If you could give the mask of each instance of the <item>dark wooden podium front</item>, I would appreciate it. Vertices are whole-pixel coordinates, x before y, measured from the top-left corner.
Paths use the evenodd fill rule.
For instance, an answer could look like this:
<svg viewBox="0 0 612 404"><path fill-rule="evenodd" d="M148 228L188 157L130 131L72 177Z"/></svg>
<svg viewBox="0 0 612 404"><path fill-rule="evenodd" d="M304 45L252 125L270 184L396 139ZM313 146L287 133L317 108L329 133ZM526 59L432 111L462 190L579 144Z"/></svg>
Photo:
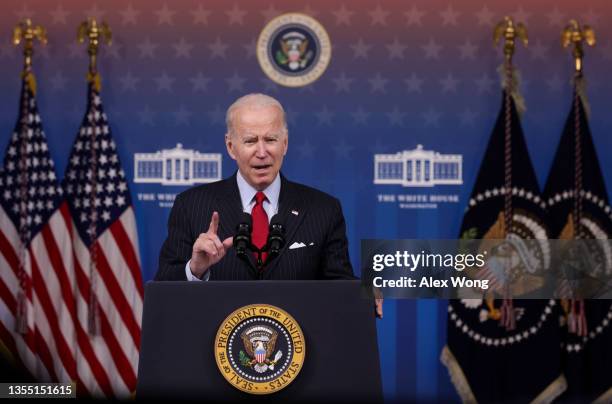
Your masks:
<svg viewBox="0 0 612 404"><path fill-rule="evenodd" d="M137 391L137 398L212 399L226 401L240 401L246 399L301 401L335 401L382 402L382 391L373 301L362 296L360 281L213 281L207 282L151 282L146 285ZM272 395L256 396L241 392L229 384L218 371L214 355L214 339L220 325L227 316L238 308L250 304L267 304L279 307L295 318L301 327L306 341L306 354L302 370L289 386Z"/></svg>

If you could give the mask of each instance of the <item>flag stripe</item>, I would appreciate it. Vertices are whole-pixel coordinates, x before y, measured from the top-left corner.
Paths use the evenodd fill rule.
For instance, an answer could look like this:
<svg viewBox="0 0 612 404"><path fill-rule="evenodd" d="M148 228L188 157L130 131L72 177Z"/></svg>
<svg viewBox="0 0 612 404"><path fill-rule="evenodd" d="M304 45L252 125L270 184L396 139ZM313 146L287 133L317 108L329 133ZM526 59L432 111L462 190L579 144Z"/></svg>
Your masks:
<svg viewBox="0 0 612 404"><path fill-rule="evenodd" d="M119 293L126 298L132 307L131 311L138 324L142 314L142 306L143 300L139 293L135 292L137 289L133 278L127 269L128 264L124 261L124 257L120 251L132 248L128 245L119 244L110 231L105 231L98 239L99 244L107 262L114 264L109 267L118 286L120 288Z"/></svg>
<svg viewBox="0 0 612 404"><path fill-rule="evenodd" d="M8 240L4 235L3 231L0 231L0 251L5 258L10 267L16 275L19 267L19 260L11 244Z"/></svg>
<svg viewBox="0 0 612 404"><path fill-rule="evenodd" d="M105 284L98 281L97 284L96 296L100 307L105 313L115 338L121 342L121 346L133 365L134 373L138 359L138 346L136 346L118 311L116 310ZM77 268L77 275L80 270L87 281L79 286L87 302L89 297L90 283L87 272L83 271L84 266L83 263L89 263L89 254L87 249L78 237L74 239L74 250L77 258L75 261L75 268Z"/></svg>
<svg viewBox="0 0 612 404"><path fill-rule="evenodd" d="M124 247L119 249L128 267L133 278L136 289L142 300L144 293L142 283L142 279L139 262L135 253L136 246L133 245L126 232L121 221L116 221L110 228L111 231L116 241L118 246L122 246Z"/></svg>
<svg viewBox="0 0 612 404"><path fill-rule="evenodd" d="M100 317L101 333L116 366L116 369L129 389L132 390L135 388L135 375L130 364L125 355L122 347L119 343L114 334L111 326L101 304ZM78 260L75 260L75 268L76 276L80 291L84 301L89 301L90 293L89 281L82 269Z"/></svg>
<svg viewBox="0 0 612 404"><path fill-rule="evenodd" d="M68 340L74 340L75 333L78 344L78 348L92 368L91 368L100 386L109 385L107 375L100 372L99 363L95 357L88 338L77 318L75 302L75 297L72 292L73 288L67 274L65 269L61 264L61 256L54 238L49 227L45 226L42 231L43 237L45 239L46 249L49 254L49 261L51 262L57 276L57 280L62 290L63 301L66 305L69 316L70 323L66 324L74 331L68 336ZM63 224L58 222L53 218L61 219L63 223L63 217L54 215L50 221L50 225L56 227ZM62 205L62 209L67 209L67 205ZM66 326L61 328L66 334ZM49 280L47 286L53 281ZM91 391L91 383L88 383ZM105 393L111 392L108 389ZM97 368L95 363L98 364Z"/></svg>
<svg viewBox="0 0 612 404"><path fill-rule="evenodd" d="M25 364L21 357L18 353L18 349L15 340L12 335L9 331L5 326L3 320L0 320L0 339L7 349L11 355L11 359L19 370L26 372L30 374L29 376L33 377L30 371Z"/></svg>
<svg viewBox="0 0 612 404"><path fill-rule="evenodd" d="M56 373L53 365L53 361L51 353L47 343L44 338L37 326L34 332L34 347L31 349L39 356L45 367L49 375L49 381L53 381L55 382L59 380Z"/></svg>
<svg viewBox="0 0 612 404"><path fill-rule="evenodd" d="M48 323L60 359L71 379L80 381L76 376L76 364L72 353L59 327L57 314L53 309L53 304L44 283L42 281L43 277L41 275L40 270L35 257L31 255L34 253L29 249L31 264L33 275L32 279L34 288L36 292L36 296L40 302L40 305L35 305L40 307L43 311L46 318L44 318Z"/></svg>
<svg viewBox="0 0 612 404"><path fill-rule="evenodd" d="M121 289L110 267L107 259L102 248L99 249L97 266L98 272L103 280L115 306L127 329L130 333L136 347L139 347L140 339L140 328L133 315L131 307L127 301L125 295L121 293Z"/></svg>

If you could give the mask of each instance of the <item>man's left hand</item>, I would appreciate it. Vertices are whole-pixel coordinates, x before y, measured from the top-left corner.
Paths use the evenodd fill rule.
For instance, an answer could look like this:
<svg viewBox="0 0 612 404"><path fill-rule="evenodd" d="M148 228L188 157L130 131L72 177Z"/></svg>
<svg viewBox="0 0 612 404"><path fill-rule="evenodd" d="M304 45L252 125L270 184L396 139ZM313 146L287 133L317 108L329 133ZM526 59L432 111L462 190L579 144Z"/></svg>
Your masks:
<svg viewBox="0 0 612 404"><path fill-rule="evenodd" d="M375 301L375 305L376 315L377 317L382 319L383 317L383 298L376 298Z"/></svg>

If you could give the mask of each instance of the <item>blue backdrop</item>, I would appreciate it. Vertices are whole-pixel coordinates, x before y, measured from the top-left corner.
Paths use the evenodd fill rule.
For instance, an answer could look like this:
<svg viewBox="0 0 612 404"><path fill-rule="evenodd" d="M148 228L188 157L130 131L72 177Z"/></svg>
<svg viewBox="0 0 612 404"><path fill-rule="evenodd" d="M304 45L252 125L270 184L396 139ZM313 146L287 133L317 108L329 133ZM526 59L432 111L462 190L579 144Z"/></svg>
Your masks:
<svg viewBox="0 0 612 404"><path fill-rule="evenodd" d="M492 43L492 28L506 13L527 24L530 40L529 48L518 47L515 62L522 75L522 92L528 105L522 121L528 146L541 185L545 179L570 106L572 62L569 52L560 48L560 31L571 17L594 26L598 39L597 47L586 49L585 69L591 108L591 128L608 189L612 189L612 161L606 157L612 150L612 80L612 28L605 23L612 18L612 4L603 0L590 1L587 8L578 2L536 0L517 5L499 1L346 1L176 1L26 1L4 0L0 17L0 144L7 145L17 115L22 55L9 42L13 27L19 18L29 17L48 28L49 45L37 49L34 59L40 112L58 172L62 174L85 107L87 58L85 46L76 43L76 28L86 17L95 16L110 23L115 42L102 53L99 66L103 81L102 95L126 175L134 179L134 154L172 149L180 142L186 150L222 154L222 176L228 176L236 169L223 144L225 109L235 98L249 92L264 92L278 98L287 108L289 121L289 151L282 170L288 178L322 189L339 198L345 212L352 264L359 269L359 245L362 238L456 238L461 218L501 102L497 69L502 57ZM456 397L438 357L445 340L446 303L442 301L386 301L384 320L377 322L385 396L437 399ZM267 21L281 12L301 11L318 18L330 35L333 50L330 67L315 84L300 89L282 88L270 81L260 69L255 54L255 40ZM462 157L462 184L410 187L374 183L374 156L415 149L420 143L425 150ZM166 221L173 196L187 187L130 182L137 219L144 280L150 280L156 271L158 251L166 233ZM414 206L398 198L425 198L429 203ZM437 194L443 201L431 202Z"/></svg>

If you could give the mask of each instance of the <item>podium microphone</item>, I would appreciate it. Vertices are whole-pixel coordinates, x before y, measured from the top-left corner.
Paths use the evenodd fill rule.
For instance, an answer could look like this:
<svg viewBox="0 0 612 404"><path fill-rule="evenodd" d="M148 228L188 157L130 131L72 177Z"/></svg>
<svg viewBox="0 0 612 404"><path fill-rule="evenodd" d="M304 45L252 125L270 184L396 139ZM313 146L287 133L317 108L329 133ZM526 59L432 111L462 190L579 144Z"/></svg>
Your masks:
<svg viewBox="0 0 612 404"><path fill-rule="evenodd" d="M251 238L252 218L250 214L243 212L240 219L239 223L236 228L236 234L233 240L233 245L236 250L236 254L240 257L246 257L248 251L251 247Z"/></svg>
<svg viewBox="0 0 612 404"><path fill-rule="evenodd" d="M269 254L270 258L272 258L278 254L285 244L285 229L283 225L279 220L276 214L272 219L269 228L269 232L268 239L266 247Z"/></svg>

